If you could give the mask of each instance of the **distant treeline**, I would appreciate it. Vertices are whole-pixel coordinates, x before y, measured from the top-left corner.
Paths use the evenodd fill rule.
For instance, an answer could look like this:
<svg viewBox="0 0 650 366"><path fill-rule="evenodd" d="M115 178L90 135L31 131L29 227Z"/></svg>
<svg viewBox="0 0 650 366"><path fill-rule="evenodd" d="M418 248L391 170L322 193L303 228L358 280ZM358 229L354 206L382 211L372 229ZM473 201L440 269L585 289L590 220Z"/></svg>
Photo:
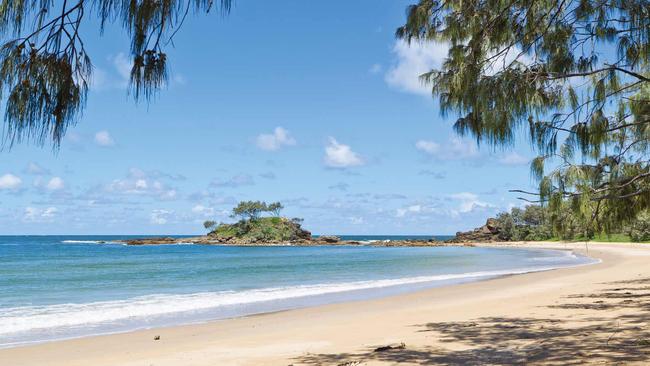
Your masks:
<svg viewBox="0 0 650 366"><path fill-rule="evenodd" d="M553 239L570 240L592 239L597 238L608 239L603 233L597 232L592 228L597 227L591 218L584 218L579 216L568 207L558 213L538 205L530 205L523 208L513 208L508 212L503 212L497 215L496 220L499 231L499 238L508 241L518 241L523 240L530 241L549 240ZM634 221L627 225L621 227L617 230L618 234L610 234L610 237L615 236L619 238L624 236L633 241L650 241L650 212L644 211L639 214Z"/></svg>

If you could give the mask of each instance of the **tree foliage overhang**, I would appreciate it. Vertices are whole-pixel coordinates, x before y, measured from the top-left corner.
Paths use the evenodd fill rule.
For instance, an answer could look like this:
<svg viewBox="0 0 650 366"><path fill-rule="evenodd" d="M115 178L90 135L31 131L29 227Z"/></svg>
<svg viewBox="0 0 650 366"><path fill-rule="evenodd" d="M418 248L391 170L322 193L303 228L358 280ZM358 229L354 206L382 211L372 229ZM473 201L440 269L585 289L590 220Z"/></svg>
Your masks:
<svg viewBox="0 0 650 366"><path fill-rule="evenodd" d="M477 142L500 147L513 145L520 128L528 135L539 156L531 162L531 173L539 182L538 192L517 191L527 200L547 204L557 213L562 206L569 205L590 220L597 230L610 230L650 207L649 139L650 135L650 0L422 0L407 8L407 22L396 31L396 36L409 42L440 42L450 45L447 58L439 69L423 74L420 79L432 87L432 93L439 98L442 114L457 113L456 132L476 137Z"/></svg>
<svg viewBox="0 0 650 366"><path fill-rule="evenodd" d="M92 62L85 48L81 27L90 17L95 18L101 33L109 23L120 23L127 31L131 39L130 53L132 60L132 68L130 74L130 92L136 100L150 98L167 82L167 55L164 50L173 40L174 36L190 13L208 13L214 6L215 0L0 0L0 32L2 39L0 50L0 96L4 103L4 145L11 145L22 140L32 140L42 145L49 142L58 147L67 127L76 123L85 105L88 88L92 75ZM233 0L216 0L221 11L229 12Z"/></svg>

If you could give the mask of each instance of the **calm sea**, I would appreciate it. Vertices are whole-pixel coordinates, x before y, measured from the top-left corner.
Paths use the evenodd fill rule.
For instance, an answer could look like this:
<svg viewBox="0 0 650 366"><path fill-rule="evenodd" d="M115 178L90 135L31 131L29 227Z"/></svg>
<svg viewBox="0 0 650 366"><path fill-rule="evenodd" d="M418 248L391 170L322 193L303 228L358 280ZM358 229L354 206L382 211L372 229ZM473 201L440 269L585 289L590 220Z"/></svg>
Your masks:
<svg viewBox="0 0 650 366"><path fill-rule="evenodd" d="M500 249L457 247L424 248L351 246L321 247L292 247L288 246L242 247L181 245L141 246L125 246L111 241L127 237L107 236L0 236L0 347L35 342L226 318L320 304L378 297L426 288L489 278L498 276L592 263L591 259L560 251L519 249ZM406 237L346 236L352 240L402 239Z"/></svg>

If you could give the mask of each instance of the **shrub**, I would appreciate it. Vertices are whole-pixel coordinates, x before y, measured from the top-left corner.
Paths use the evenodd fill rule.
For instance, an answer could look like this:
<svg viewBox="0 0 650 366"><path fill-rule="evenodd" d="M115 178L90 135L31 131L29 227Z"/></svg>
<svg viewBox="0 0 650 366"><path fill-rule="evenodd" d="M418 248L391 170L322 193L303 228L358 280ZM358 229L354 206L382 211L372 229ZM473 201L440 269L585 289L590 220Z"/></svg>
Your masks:
<svg viewBox="0 0 650 366"><path fill-rule="evenodd" d="M213 229L217 226L217 222L216 221L208 220L204 222L203 225L205 229L209 229L209 230Z"/></svg>
<svg viewBox="0 0 650 366"><path fill-rule="evenodd" d="M650 241L650 212L646 211L639 214L635 220L633 221L628 230L628 234L632 240L637 242L646 241Z"/></svg>

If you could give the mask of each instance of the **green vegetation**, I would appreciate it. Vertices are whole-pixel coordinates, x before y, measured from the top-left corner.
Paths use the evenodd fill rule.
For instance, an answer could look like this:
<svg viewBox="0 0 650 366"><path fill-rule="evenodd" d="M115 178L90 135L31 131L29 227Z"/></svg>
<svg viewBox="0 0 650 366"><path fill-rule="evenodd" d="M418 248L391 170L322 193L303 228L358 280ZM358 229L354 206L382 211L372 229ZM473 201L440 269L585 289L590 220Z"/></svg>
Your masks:
<svg viewBox="0 0 650 366"><path fill-rule="evenodd" d="M498 239L509 241L574 240L580 241L587 240L603 242L645 242L650 241L650 215L646 212L641 213L637 218L627 225L618 233L592 232L592 227L589 223L583 221L569 209L563 210L561 220L551 218L555 213L550 209L536 205L530 205L523 208L514 208L509 212L505 212L498 214L495 220L495 224L499 229Z"/></svg>
<svg viewBox="0 0 650 366"><path fill-rule="evenodd" d="M506 212L498 214L496 220L499 231L499 239L507 241L520 241L525 240L529 241L538 240L547 240L553 238L553 231L546 218L545 211L541 206L530 205L523 209L517 208L513 208L510 212Z"/></svg>
<svg viewBox="0 0 650 366"><path fill-rule="evenodd" d="M41 144L51 141L57 148L68 126L75 125L85 105L89 84L92 77L92 63L84 44L83 34L89 30L89 24L99 24L100 33L110 23L122 25L131 39L130 53L133 63L130 74L130 91L135 99L150 99L158 90L166 85L168 74L168 57L164 48L173 44L172 40L189 13L208 13L218 3L222 12L229 12L233 0L124 1L120 0L21 1L11 0L0 0L0 34L4 42L0 47L0 91L6 99L5 117L7 140L11 143L32 139Z"/></svg>
<svg viewBox="0 0 650 366"><path fill-rule="evenodd" d="M238 240L245 243L264 242L282 242L309 239L311 238L311 233L301 228L302 219L297 218L289 219L284 217L280 217L280 211L285 207L279 202L268 204L261 201L243 201L233 208L231 217L240 217L238 222L231 224L222 223L218 224L214 221L207 221L203 224L205 228L211 230L208 235L229 240ZM274 217L260 217L264 213L272 213Z"/></svg>
<svg viewBox="0 0 650 366"><path fill-rule="evenodd" d="M641 214L640 214L638 218L628 227L627 232L630 238L634 241L650 241L650 211L647 211Z"/></svg>
<svg viewBox="0 0 650 366"><path fill-rule="evenodd" d="M302 239L309 239L311 235L294 222L286 218L280 217L264 217L249 221L243 220L233 224L221 224L208 234L210 235L230 239L235 238L247 242L275 242L290 241Z"/></svg>
<svg viewBox="0 0 650 366"><path fill-rule="evenodd" d="M218 224L216 221L208 220L204 222L203 225L205 229L211 229L215 228Z"/></svg>
<svg viewBox="0 0 650 366"><path fill-rule="evenodd" d="M254 220L259 218L262 213L268 212L272 212L275 216L279 216L281 211L284 207L280 202L276 202L269 204L265 202L259 201L241 201L232 211L232 217L239 217L243 220Z"/></svg>
<svg viewBox="0 0 650 366"><path fill-rule="evenodd" d="M537 192L515 191L524 195L522 199L547 206L550 210L546 217L564 238L584 233L589 238L600 232L623 233L650 205L650 8L647 0L564 1L502 0L421 0L408 8L406 24L397 30L396 36L409 42L443 42L450 46L447 57L440 67L421 76L422 81L431 85L433 94L439 97L441 112L459 114L454 128L459 134L473 136L478 142L502 148L512 146L518 135L525 131L539 155L531 163L531 171L539 183Z"/></svg>

